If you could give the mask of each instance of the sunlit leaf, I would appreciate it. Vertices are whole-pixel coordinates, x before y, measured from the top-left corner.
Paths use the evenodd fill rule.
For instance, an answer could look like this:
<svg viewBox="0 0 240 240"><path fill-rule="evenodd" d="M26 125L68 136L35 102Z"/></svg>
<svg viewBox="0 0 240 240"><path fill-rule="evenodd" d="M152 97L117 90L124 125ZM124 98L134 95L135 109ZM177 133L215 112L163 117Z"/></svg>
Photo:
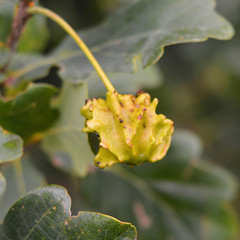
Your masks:
<svg viewBox="0 0 240 240"><path fill-rule="evenodd" d="M11 162L20 158L23 154L23 143L22 139L18 136L14 134L8 132L4 130L0 127L0 164Z"/></svg>

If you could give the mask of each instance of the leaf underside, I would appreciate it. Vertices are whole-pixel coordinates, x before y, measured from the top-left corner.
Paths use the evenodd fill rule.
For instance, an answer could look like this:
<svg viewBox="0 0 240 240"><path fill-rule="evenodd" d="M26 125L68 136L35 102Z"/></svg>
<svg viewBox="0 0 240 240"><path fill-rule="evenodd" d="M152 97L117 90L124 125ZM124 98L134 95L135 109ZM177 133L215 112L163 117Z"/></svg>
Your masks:
<svg viewBox="0 0 240 240"><path fill-rule="evenodd" d="M222 40L231 38L233 34L233 29L229 23L214 11L215 5L214 1L210 0L140 0L125 11L115 13L102 24L90 30L79 32L80 35L90 48L106 72L129 72L136 71L136 67L135 60L141 57L143 68L156 63L163 54L163 48L166 46L179 43L204 41L209 37ZM61 69L60 73L63 78L76 82L85 78L94 70L89 62L69 36L58 48L46 57L40 56L15 56L10 69L13 77L30 80L46 75L52 65L58 65Z"/></svg>

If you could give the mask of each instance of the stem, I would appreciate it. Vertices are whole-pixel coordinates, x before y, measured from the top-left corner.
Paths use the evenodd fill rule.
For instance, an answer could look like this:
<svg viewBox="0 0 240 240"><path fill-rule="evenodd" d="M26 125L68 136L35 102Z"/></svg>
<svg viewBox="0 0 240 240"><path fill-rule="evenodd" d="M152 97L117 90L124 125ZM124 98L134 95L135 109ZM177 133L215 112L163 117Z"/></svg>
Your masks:
<svg viewBox="0 0 240 240"><path fill-rule="evenodd" d="M27 9L27 13L30 14L40 14L45 16L51 19L61 26L75 41L82 50L89 60L99 75L108 90L112 92L116 90L115 89L108 78L103 70L91 52L82 40L70 25L58 15L50 10L40 7L32 7Z"/></svg>
<svg viewBox="0 0 240 240"><path fill-rule="evenodd" d="M17 9L12 26L12 29L9 37L7 41L6 46L11 49L11 50L13 54L16 50L18 42L22 34L24 28L30 16L26 11L27 8L29 3L26 1L21 0Z"/></svg>
<svg viewBox="0 0 240 240"><path fill-rule="evenodd" d="M21 161L19 158L18 160L16 160L13 164L14 169L16 176L18 192L19 195L22 196L26 193L26 189L24 180L23 175L23 173Z"/></svg>
<svg viewBox="0 0 240 240"><path fill-rule="evenodd" d="M11 50L11 55L8 61L5 65L0 68L0 73L5 73L7 70L11 62L13 55L16 51L17 46L20 38L27 22L31 16L26 12L26 8L27 9L29 5L29 1L33 1L31 0L20 0L20 2L16 9L16 11L12 25L12 28L9 36L7 40L6 44L5 44L0 41L0 47L4 45Z"/></svg>

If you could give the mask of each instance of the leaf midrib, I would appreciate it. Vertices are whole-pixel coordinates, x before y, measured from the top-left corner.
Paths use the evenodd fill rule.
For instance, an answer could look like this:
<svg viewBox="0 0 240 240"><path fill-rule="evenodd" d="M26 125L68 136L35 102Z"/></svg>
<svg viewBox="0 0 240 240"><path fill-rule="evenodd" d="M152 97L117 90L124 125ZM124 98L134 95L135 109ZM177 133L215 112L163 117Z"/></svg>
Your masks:
<svg viewBox="0 0 240 240"><path fill-rule="evenodd" d="M30 235L34 230L41 222L47 215L48 212L52 209L53 209L53 208L57 203L61 202L62 199L59 199L61 200L57 200L49 209L48 208L46 212L44 212L44 213L40 219L29 232L25 239L23 240L27 240Z"/></svg>

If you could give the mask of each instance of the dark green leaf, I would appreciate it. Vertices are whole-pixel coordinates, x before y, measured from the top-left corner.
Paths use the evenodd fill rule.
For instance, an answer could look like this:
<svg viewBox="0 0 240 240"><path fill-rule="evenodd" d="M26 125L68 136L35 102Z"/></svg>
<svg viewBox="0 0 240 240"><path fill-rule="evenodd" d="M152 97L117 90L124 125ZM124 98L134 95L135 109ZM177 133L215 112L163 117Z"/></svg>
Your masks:
<svg viewBox="0 0 240 240"><path fill-rule="evenodd" d="M6 41L9 34L10 34L12 22L13 14L14 14L13 9L14 3L8 0L4 0L0 1L0 40L1 42L5 42Z"/></svg>
<svg viewBox="0 0 240 240"><path fill-rule="evenodd" d="M49 34L47 28L46 24L46 20L47 19L42 16L38 16L34 18L31 18L28 22L19 42L18 47L18 51L23 52L41 52L46 46Z"/></svg>
<svg viewBox="0 0 240 240"><path fill-rule="evenodd" d="M50 101L54 96L57 92L57 89L49 85L41 84L33 84L23 93L22 93L15 98L10 100L6 101L0 98L0 125L5 129L20 135L24 140L28 140L32 135L33 133L40 132L45 130L53 124L56 120L58 116L58 111L50 107Z"/></svg>
<svg viewBox="0 0 240 240"><path fill-rule="evenodd" d="M170 1L162 0L141 0L125 11L121 11L114 14L103 24L93 29L79 33L92 51L103 67L107 72L126 71L131 71L136 70L135 62L137 58L141 58L143 67L156 63L163 54L163 48L168 45L187 42L193 42L204 41L209 37L219 39L228 39L232 37L233 31L231 25L214 11L215 3L211 0L174 0ZM76 81L89 75L94 69L78 47L69 36L60 47L44 60L34 63L29 63L23 68L16 71L13 75L30 79L33 72L37 78L40 67L44 73L52 65L57 63L62 68L61 75L66 78ZM11 70L17 70L13 66Z"/></svg>
<svg viewBox="0 0 240 240"><path fill-rule="evenodd" d="M24 180L25 189L21 189L21 183L18 178L19 173L16 170L15 166L12 164L7 165L2 167L2 173L5 178L6 178L7 184L6 191L3 198L2 202L0 204L0 222L2 222L6 214L9 209L22 195L21 190L25 190L28 192L36 188L41 186L46 183L46 180L45 180L43 175L34 167L29 156L25 154L21 160L22 171L23 179L20 181Z"/></svg>
<svg viewBox="0 0 240 240"><path fill-rule="evenodd" d="M21 158L21 157L23 153L23 143L22 139L18 136L14 134L8 132L4 130L0 127L0 164L6 163L7 162L11 162Z"/></svg>
<svg viewBox="0 0 240 240"><path fill-rule="evenodd" d="M111 217L97 213L85 212L81 212L76 216L72 217L70 210L71 200L65 189L55 186L47 186L29 193L18 201L12 206L4 220L3 224L0 229L0 237L2 240L9 239L19 240L28 239L56 239L63 240L67 239L98 240L111 240L115 239L122 240L132 240L136 239L136 229L130 224L121 222Z"/></svg>
<svg viewBox="0 0 240 240"><path fill-rule="evenodd" d="M49 154L52 160L53 165L64 170L72 173L79 176L86 175L89 164L93 162L93 155L90 148L87 139L87 135L81 131L85 124L85 120L83 116L81 116L80 111L81 108L84 104L85 99L87 99L87 88L86 83L82 83L77 85L70 84L65 82L64 85L57 107L58 106L60 113L60 118L56 123L46 134L46 136L43 140L43 147L45 151Z"/></svg>
<svg viewBox="0 0 240 240"><path fill-rule="evenodd" d="M186 158L188 154L179 158L174 153L174 149L171 149L171 153L164 159L154 164L147 164L131 169L126 169L118 168L112 173L110 172L98 171L88 176L81 186L82 192L82 196L85 196L87 203L94 207L92 210L106 213L131 222L136 225L138 230L140 239L156 240L160 239L165 240L171 239L176 240L200 240L204 239L211 240L226 240L233 239L238 229L236 219L227 203L233 198L236 192L236 181L230 173L221 168L202 160L197 160L195 154L194 158ZM179 136L176 140L182 142ZM175 147L180 145L175 142ZM184 150L188 149L184 146Z"/></svg>

